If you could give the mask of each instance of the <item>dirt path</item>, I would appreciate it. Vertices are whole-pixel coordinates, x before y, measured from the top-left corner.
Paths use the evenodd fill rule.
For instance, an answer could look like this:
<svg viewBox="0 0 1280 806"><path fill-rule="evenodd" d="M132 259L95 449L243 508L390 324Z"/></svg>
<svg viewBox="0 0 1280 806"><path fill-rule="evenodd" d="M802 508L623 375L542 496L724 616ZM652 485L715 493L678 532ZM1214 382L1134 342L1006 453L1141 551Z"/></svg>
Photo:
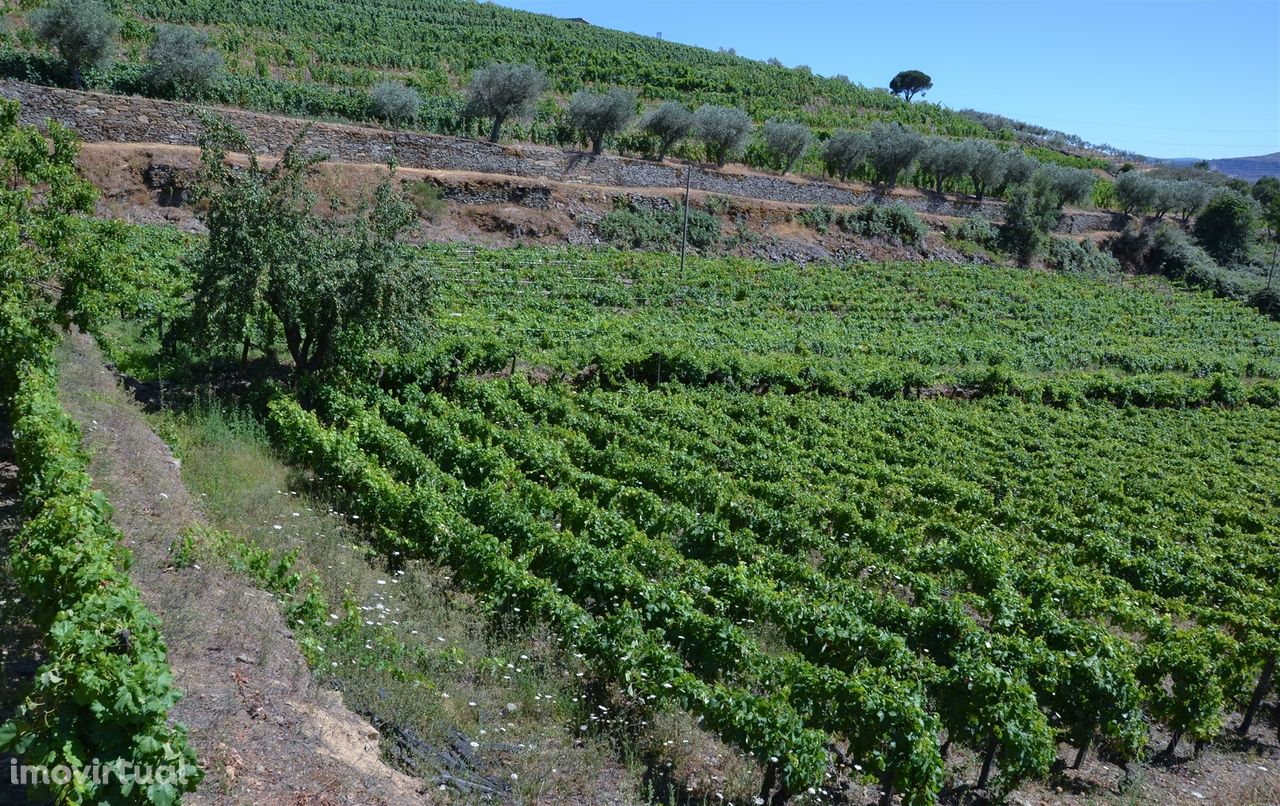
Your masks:
<svg viewBox="0 0 1280 806"><path fill-rule="evenodd" d="M113 521L124 533L135 558L131 574L147 605L161 617L175 678L185 695L172 716L188 726L207 778L191 803L241 804L409 804L426 802L421 783L389 768L380 760L377 731L346 709L337 693L318 688L272 598L236 577L202 568L169 569L168 553L183 526L201 519L198 507L181 482L178 463L104 365L93 339L75 332L62 346L62 403L83 429L91 453L90 474L115 507Z"/></svg>

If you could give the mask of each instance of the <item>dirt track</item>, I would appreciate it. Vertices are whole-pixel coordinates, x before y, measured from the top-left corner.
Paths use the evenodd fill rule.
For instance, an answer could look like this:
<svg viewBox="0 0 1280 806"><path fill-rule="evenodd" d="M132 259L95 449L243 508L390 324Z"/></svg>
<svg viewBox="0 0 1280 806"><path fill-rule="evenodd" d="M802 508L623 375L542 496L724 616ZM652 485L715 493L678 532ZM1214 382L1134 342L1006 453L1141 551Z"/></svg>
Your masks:
<svg viewBox="0 0 1280 806"><path fill-rule="evenodd" d="M131 573L147 605L160 616L176 681L185 694L172 716L188 726L207 778L191 804L406 804L426 802L418 782L387 767L380 759L377 732L345 708L338 694L317 687L272 597L236 577L197 567L170 569L168 551L183 527L201 519L198 508L181 482L178 463L104 365L97 347L89 337L75 332L62 349L61 393L64 406L82 426L91 456L90 473L114 506L114 522L124 533L135 560Z"/></svg>

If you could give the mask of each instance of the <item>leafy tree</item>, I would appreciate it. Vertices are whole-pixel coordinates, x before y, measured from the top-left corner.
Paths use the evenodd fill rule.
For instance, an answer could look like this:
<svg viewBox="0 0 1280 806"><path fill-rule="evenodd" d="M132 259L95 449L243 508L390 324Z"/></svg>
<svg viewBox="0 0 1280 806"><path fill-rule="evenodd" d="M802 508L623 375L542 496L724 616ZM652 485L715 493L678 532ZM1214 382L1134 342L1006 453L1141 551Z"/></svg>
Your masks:
<svg viewBox="0 0 1280 806"><path fill-rule="evenodd" d="M896 184L900 173L910 167L924 147L925 142L923 137L914 131L906 128L899 124L886 124L882 122L875 122L869 132L869 160L880 182L892 189Z"/></svg>
<svg viewBox="0 0 1280 806"><path fill-rule="evenodd" d="M662 162L670 148L692 132L694 124L694 117L692 112L679 102L673 101L666 101L648 112L639 123L642 129L658 138L660 144L657 156L657 161Z"/></svg>
<svg viewBox="0 0 1280 806"><path fill-rule="evenodd" d="M901 95L908 103L918 93L922 93L932 88L933 86L930 76L918 70L905 70L894 76L890 83L889 88L894 95Z"/></svg>
<svg viewBox="0 0 1280 806"><path fill-rule="evenodd" d="M853 132L846 130L838 130L828 139L823 148L823 159L827 173L838 178L842 181L846 181L849 175L860 170L866 161L869 150L869 142L865 133Z"/></svg>
<svg viewBox="0 0 1280 806"><path fill-rule="evenodd" d="M762 133L765 144L768 149L782 165L782 175L787 174L796 162L804 153L812 142L812 135L808 127L801 123L786 123L770 120L764 124Z"/></svg>
<svg viewBox="0 0 1280 806"><path fill-rule="evenodd" d="M1280 178L1273 176L1264 176L1255 181L1249 193L1264 210L1269 206L1274 198L1280 197Z"/></svg>
<svg viewBox="0 0 1280 806"><path fill-rule="evenodd" d="M1015 148L1004 152L1002 156L1002 176L1000 182L996 187L997 195L1003 195L1007 188L1028 183L1036 172L1039 166L1038 162L1019 149Z"/></svg>
<svg viewBox="0 0 1280 806"><path fill-rule="evenodd" d="M112 59L118 23L103 4L95 0L54 0L49 4L36 10L30 17L30 26L40 40L53 46L66 63L70 71L73 86L77 89L83 88L82 71L86 68L104 68Z"/></svg>
<svg viewBox="0 0 1280 806"><path fill-rule="evenodd" d="M919 156L921 169L932 177L935 191L941 194L945 183L969 173L974 152L965 141L956 141L938 138L929 141Z"/></svg>
<svg viewBox="0 0 1280 806"><path fill-rule="evenodd" d="M751 118L741 109L709 105L701 106L694 115L694 129L697 137L703 141L709 158L715 161L718 167L723 167L727 158L740 152L745 145L752 128Z"/></svg>
<svg viewBox="0 0 1280 806"><path fill-rule="evenodd" d="M1179 213L1181 220L1185 223L1193 216L1199 213L1208 201L1213 189L1208 183L1192 180L1173 182L1172 201L1170 209L1175 210Z"/></svg>
<svg viewBox="0 0 1280 806"><path fill-rule="evenodd" d="M470 117L492 118L493 122L490 138L490 142L498 142L503 124L509 117L527 114L548 86L547 77L533 66L526 64L495 64L474 71L466 91L466 114Z"/></svg>
<svg viewBox="0 0 1280 806"><path fill-rule="evenodd" d="M1129 171L1121 174L1115 181L1115 190L1117 198L1125 214L1130 215L1141 214L1154 207L1158 195L1157 181L1146 174L1135 171Z"/></svg>
<svg viewBox="0 0 1280 806"><path fill-rule="evenodd" d="M1001 230L1002 246L1015 257L1019 265L1027 266L1043 247L1049 234L1056 226L1060 218L1059 196L1050 173L1039 170L1032 178L1031 182L1017 186L1005 208L1005 220Z"/></svg>
<svg viewBox="0 0 1280 806"><path fill-rule="evenodd" d="M359 352L404 329L411 318L414 281L407 258L397 239L414 217L413 208L397 193L389 177L376 189L372 203L349 214L322 218L313 211L316 200L305 184L311 169L324 155L302 155L303 132L271 170L261 166L243 134L225 123L210 122L201 136L202 168L196 190L209 238L192 265L197 266L193 316L187 324L188 339L198 338L208 350L238 346L243 364L252 346L272 354L276 338L281 334L293 359L295 376L301 378L332 364L346 351ZM226 160L229 150L249 154L249 165L241 171Z"/></svg>
<svg viewBox="0 0 1280 806"><path fill-rule="evenodd" d="M989 141L971 141L964 141L965 157L968 176L974 188L977 201L982 202L988 190L1002 186L1005 179L1008 162L1004 153Z"/></svg>
<svg viewBox="0 0 1280 806"><path fill-rule="evenodd" d="M179 97L201 97L219 82L223 66L223 57L212 45L210 36L187 26L161 25L148 54L147 80L154 91Z"/></svg>
<svg viewBox="0 0 1280 806"><path fill-rule="evenodd" d="M1042 164L1036 173L1045 177L1058 210L1067 204L1081 204L1089 199L1096 179L1092 171L1053 164Z"/></svg>
<svg viewBox="0 0 1280 806"><path fill-rule="evenodd" d="M584 132L591 142L593 155L602 154L605 136L623 131L636 113L637 96L633 93L616 87L603 93L599 93L582 90L574 93L569 102L566 117L570 125Z"/></svg>
<svg viewBox="0 0 1280 806"><path fill-rule="evenodd" d="M423 100L416 90L400 82L384 81L375 85L370 92L370 112L376 117L396 125L416 120Z"/></svg>
<svg viewBox="0 0 1280 806"><path fill-rule="evenodd" d="M1197 220L1193 232L1195 238L1206 251L1219 263L1224 265L1243 261L1247 259L1249 244L1257 224L1257 205L1251 198L1231 189L1223 189L1211 198Z"/></svg>

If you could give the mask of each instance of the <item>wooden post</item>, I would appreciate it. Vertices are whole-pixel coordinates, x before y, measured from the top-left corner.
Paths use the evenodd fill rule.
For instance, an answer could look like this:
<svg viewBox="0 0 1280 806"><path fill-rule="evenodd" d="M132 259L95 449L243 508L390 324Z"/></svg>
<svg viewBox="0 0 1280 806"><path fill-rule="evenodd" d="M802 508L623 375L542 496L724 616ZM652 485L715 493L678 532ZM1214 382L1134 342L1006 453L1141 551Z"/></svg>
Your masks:
<svg viewBox="0 0 1280 806"><path fill-rule="evenodd" d="M1076 755L1071 768L1079 770L1086 756L1091 744L1091 738L1086 738L1080 747Z"/></svg>
<svg viewBox="0 0 1280 806"><path fill-rule="evenodd" d="M687 164L685 169L686 175L686 184L684 198L682 236L680 254L680 275L683 280L685 271L685 262L687 243L687 238L689 211L689 206L690 188L693 165Z"/></svg>
<svg viewBox="0 0 1280 806"><path fill-rule="evenodd" d="M1272 653L1267 659L1261 672L1249 705L1238 731L1240 735L1247 735L1264 698L1270 688L1276 662L1276 654Z"/></svg>
<svg viewBox="0 0 1280 806"><path fill-rule="evenodd" d="M993 734L989 740L987 747L984 753L984 758L981 770L976 786L977 790L985 788L988 782L993 764L994 758L998 749L998 742Z"/></svg>

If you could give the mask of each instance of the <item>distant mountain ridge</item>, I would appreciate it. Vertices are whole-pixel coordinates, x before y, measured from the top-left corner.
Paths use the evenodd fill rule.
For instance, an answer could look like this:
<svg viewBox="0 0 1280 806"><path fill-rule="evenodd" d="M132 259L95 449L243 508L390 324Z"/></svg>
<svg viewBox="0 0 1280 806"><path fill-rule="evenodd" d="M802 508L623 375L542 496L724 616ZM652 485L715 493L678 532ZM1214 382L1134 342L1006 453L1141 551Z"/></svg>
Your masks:
<svg viewBox="0 0 1280 806"><path fill-rule="evenodd" d="M1208 160L1208 165L1213 169L1229 176L1252 182L1264 176L1280 177L1280 151L1264 155ZM1179 158L1163 160L1163 162L1182 165L1197 163L1203 161L1199 158Z"/></svg>

